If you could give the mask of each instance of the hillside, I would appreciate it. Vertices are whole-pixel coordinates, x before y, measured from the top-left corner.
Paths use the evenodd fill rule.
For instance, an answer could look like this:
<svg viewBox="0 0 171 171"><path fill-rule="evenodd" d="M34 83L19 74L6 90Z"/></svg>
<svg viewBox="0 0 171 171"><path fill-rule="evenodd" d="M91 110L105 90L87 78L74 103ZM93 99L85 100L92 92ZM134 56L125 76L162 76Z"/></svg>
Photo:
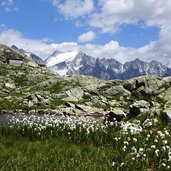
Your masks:
<svg viewBox="0 0 171 171"><path fill-rule="evenodd" d="M83 76L61 77L50 72L45 68L42 68L37 65L29 65L34 63L31 59L5 46L1 46L0 49L1 58L0 67L0 77L1 81L0 86L1 93L0 96L0 107L1 113L3 113L11 111L12 113L17 112L41 113L78 115L83 115L104 116L110 113L113 117L122 119L124 118L128 118L142 114L149 116L153 114L158 117L162 115L165 119L170 120L171 118L170 114L171 94L171 78L165 78L165 79L153 76L145 76L123 81L116 80L112 81L105 81L97 79L93 77ZM24 62L20 65L10 64L4 64L3 60L9 56L14 57L23 58Z"/></svg>

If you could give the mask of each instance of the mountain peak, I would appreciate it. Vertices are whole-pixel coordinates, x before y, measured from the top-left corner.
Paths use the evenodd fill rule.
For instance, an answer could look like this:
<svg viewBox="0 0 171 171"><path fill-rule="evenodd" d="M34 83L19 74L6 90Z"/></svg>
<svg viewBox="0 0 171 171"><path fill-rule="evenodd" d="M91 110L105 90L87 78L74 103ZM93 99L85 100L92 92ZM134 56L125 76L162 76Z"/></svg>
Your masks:
<svg viewBox="0 0 171 171"><path fill-rule="evenodd" d="M71 52L72 52L76 54L84 54L84 52L80 49L79 48L72 51L68 51Z"/></svg>
<svg viewBox="0 0 171 171"><path fill-rule="evenodd" d="M12 45L11 48L15 49L19 49L18 48L16 45Z"/></svg>
<svg viewBox="0 0 171 171"><path fill-rule="evenodd" d="M46 65L49 67L50 67L63 62L67 62L72 60L79 54L83 52L78 49L73 50L75 51L62 52L56 51L51 55L50 55L46 61Z"/></svg>

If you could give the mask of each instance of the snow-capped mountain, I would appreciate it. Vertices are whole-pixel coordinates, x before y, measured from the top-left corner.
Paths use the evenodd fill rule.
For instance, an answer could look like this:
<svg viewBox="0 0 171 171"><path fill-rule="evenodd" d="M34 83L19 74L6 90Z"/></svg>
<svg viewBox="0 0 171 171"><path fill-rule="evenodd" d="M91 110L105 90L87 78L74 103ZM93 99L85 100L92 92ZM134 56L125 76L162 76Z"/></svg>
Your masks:
<svg viewBox="0 0 171 171"><path fill-rule="evenodd" d="M50 56L48 58L45 62L46 66L51 70L58 73L58 74L62 76L65 75L79 75L80 73L81 67L84 71L84 67L87 66L94 67L95 63L95 59L94 58L87 55L81 51L79 50L73 50L75 51L65 52L59 52L57 51L55 52Z"/></svg>
<svg viewBox="0 0 171 171"><path fill-rule="evenodd" d="M47 67L54 72L55 72L62 76L67 75L88 75L107 80L118 79L127 79L143 75L169 76L171 75L171 69L163 65L159 62L155 61L149 62L145 62L138 59L137 59L133 61L122 64L114 59L104 59L106 58L100 59L98 58L96 59L92 57L87 55L80 50L73 50L75 51L66 52L62 52L56 51L51 55L48 58L45 62Z"/></svg>
<svg viewBox="0 0 171 171"><path fill-rule="evenodd" d="M127 62L125 63L123 68L124 68L123 72L119 75L119 78L122 79L126 79L135 77L145 75L154 75L162 77L162 76L171 75L171 69L166 67L167 66L162 65L161 63L157 61L147 62L142 61L138 59L133 60L135 61Z"/></svg>
<svg viewBox="0 0 171 171"><path fill-rule="evenodd" d="M34 54L30 52L28 52L22 49L20 49L16 46L14 45L10 47L15 50L16 51L17 51L22 54L26 55L31 58L32 58L32 60L38 64L44 64L44 62L41 58Z"/></svg>
<svg viewBox="0 0 171 171"><path fill-rule="evenodd" d="M122 80L131 78L144 75L154 75L162 77L169 76L171 76L171 69L163 65L159 62L157 61L145 62L141 60L137 59L133 61L122 64L116 60L114 59L108 59L104 58L100 59L98 58L94 58L86 54L80 50L79 49L73 50L75 51L64 52L54 51L44 62L41 58L30 52L28 52L13 45L11 48L29 57L38 64L45 64L48 69L62 76L69 75L69 76L74 75L87 75L96 77L100 79L109 80L118 79L122 79Z"/></svg>

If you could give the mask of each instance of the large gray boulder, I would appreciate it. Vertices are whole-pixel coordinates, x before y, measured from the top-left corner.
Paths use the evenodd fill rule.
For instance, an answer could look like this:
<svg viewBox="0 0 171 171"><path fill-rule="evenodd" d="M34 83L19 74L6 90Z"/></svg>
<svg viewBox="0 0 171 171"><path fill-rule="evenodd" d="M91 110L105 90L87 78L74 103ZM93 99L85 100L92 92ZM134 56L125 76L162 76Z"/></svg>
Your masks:
<svg viewBox="0 0 171 171"><path fill-rule="evenodd" d="M164 94L163 99L164 102L167 102L165 104L165 108L167 108L171 106L171 87L169 88L168 88Z"/></svg>
<svg viewBox="0 0 171 171"><path fill-rule="evenodd" d="M161 114L162 121L163 120L167 122L170 122L171 120L171 108L170 108L163 110Z"/></svg>
<svg viewBox="0 0 171 171"><path fill-rule="evenodd" d="M49 105L51 103L51 99L50 98L46 98L40 95L34 94L32 94L28 96L23 100L23 104L29 106L30 107L36 105Z"/></svg>
<svg viewBox="0 0 171 171"><path fill-rule="evenodd" d="M77 88L73 88L67 91L66 90L66 94L68 97L72 97L77 99L81 99L84 95L84 91L79 87Z"/></svg>
<svg viewBox="0 0 171 171"><path fill-rule="evenodd" d="M113 122L117 121L118 122L122 121L123 118L126 117L126 113L125 113L124 109L120 108L113 108L113 110L112 108L106 116L106 119L104 119L108 122Z"/></svg>
<svg viewBox="0 0 171 171"><path fill-rule="evenodd" d="M132 79L124 81L123 84L124 88L132 92L133 91L135 90L141 94L141 95L146 96L157 95L165 91L170 85L171 84L167 81L161 78L153 76L142 76L140 77L139 77Z"/></svg>
<svg viewBox="0 0 171 171"><path fill-rule="evenodd" d="M132 94L121 85L116 85L118 86L113 86L107 89L105 92L107 95L116 96L116 95L121 96L129 96Z"/></svg>
<svg viewBox="0 0 171 171"><path fill-rule="evenodd" d="M129 112L127 116L130 118L135 117L143 113L145 113L149 111L150 105L147 101L143 100L138 101L134 102L131 106L130 104Z"/></svg>

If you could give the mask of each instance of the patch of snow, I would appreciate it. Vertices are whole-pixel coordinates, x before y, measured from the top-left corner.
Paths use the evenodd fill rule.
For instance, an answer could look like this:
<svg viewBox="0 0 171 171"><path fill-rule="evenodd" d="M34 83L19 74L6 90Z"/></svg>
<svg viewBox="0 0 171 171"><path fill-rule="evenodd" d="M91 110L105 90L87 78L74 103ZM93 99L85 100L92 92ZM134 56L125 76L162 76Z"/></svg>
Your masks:
<svg viewBox="0 0 171 171"><path fill-rule="evenodd" d="M78 54L79 50L74 50L74 51L63 53L58 54L55 56L51 56L47 62L47 64L46 62L47 67L53 66L60 63L65 62L67 62L73 60L76 56Z"/></svg>
<svg viewBox="0 0 171 171"><path fill-rule="evenodd" d="M79 65L79 66L74 67L74 71L75 69L76 71L80 69L83 65Z"/></svg>
<svg viewBox="0 0 171 171"><path fill-rule="evenodd" d="M61 70L57 70L56 73L57 73L61 76L65 76L68 70L69 69L65 69Z"/></svg>

